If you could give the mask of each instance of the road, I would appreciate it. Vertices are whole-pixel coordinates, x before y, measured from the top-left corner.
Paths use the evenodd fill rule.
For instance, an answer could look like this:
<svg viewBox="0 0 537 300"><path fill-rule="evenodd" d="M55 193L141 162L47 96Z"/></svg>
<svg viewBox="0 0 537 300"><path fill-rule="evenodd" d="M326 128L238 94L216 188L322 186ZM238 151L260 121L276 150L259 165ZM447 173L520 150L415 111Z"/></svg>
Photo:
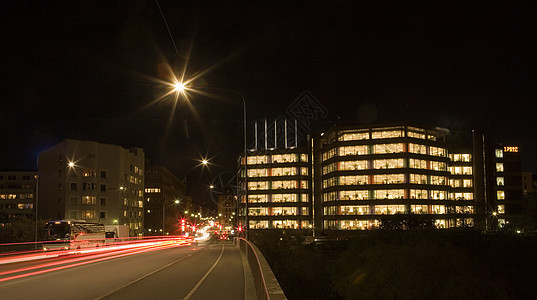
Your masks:
<svg viewBox="0 0 537 300"><path fill-rule="evenodd" d="M36 261L13 263L0 265L0 294L2 299L174 299L250 299L254 295L251 274L245 271L240 251L229 241L224 242L202 243L198 245L175 246L137 253L133 249L129 254L119 251L115 253L95 253L63 256Z"/></svg>

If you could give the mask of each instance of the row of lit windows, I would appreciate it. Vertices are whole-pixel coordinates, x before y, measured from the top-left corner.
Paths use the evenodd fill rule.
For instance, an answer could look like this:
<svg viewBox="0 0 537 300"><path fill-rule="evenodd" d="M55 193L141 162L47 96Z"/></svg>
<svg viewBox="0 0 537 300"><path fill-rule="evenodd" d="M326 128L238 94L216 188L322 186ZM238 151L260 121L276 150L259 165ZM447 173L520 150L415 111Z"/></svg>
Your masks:
<svg viewBox="0 0 537 300"><path fill-rule="evenodd" d="M360 155L375 154L380 154L401 153L405 152L404 145L403 143L394 143L390 144L377 144L369 146L367 145L343 146L341 147L331 149L323 153L323 160L329 159L335 156ZM442 157L446 156L446 149L432 146L428 147L424 145L409 143L408 146L408 152L413 153L421 154L425 154Z"/></svg>
<svg viewBox="0 0 537 300"><path fill-rule="evenodd" d="M339 230L363 230L378 229L381 223L379 220L324 220L324 226L326 229ZM462 219L458 218L457 219L447 220L439 219L435 220L433 225L437 228L466 227L474 227L474 220L471 218L466 218Z"/></svg>
<svg viewBox="0 0 537 300"><path fill-rule="evenodd" d="M160 193L161 189L159 188L145 188L145 193Z"/></svg>
<svg viewBox="0 0 537 300"><path fill-rule="evenodd" d="M123 217L128 218L132 218L141 217L142 215L142 211L128 211L124 210L123 213Z"/></svg>
<svg viewBox="0 0 537 300"><path fill-rule="evenodd" d="M323 166L323 174L325 175L331 172L338 171L364 170L369 169L384 169L405 168L405 161L402 157L397 159L385 159L373 160L371 165L369 160L347 161L336 162ZM446 171L447 164L444 162L432 161L410 158L409 161L409 168L420 169L425 169L439 171ZM459 172L454 174L463 174L463 172L469 172L471 175L471 167L450 167Z"/></svg>
<svg viewBox="0 0 537 300"><path fill-rule="evenodd" d="M403 137L405 132L404 128L400 127L396 128L387 128L383 130L376 130L371 132L371 136L369 130L353 130L345 131L341 132L338 138L339 141L352 141L357 140L378 139L382 139ZM412 127L408 127L408 131L406 132L406 136L416 138L422 139L437 140L436 136L432 135L426 135L424 129Z"/></svg>
<svg viewBox="0 0 537 300"><path fill-rule="evenodd" d="M267 229L271 228L282 229L306 229L311 228L309 221L305 220L270 220L272 221L264 220L250 220L249 225L250 229Z"/></svg>
<svg viewBox="0 0 537 300"><path fill-rule="evenodd" d="M471 158L472 158L471 154L450 154L450 157L451 161L456 162L471 162Z"/></svg>
<svg viewBox="0 0 537 300"><path fill-rule="evenodd" d="M473 187L473 184L472 179L450 179L450 186L456 188L460 187L469 188Z"/></svg>
<svg viewBox="0 0 537 300"><path fill-rule="evenodd" d="M0 200L19 199L33 199L34 195L30 193L24 193L22 194L0 194Z"/></svg>
<svg viewBox="0 0 537 300"><path fill-rule="evenodd" d="M281 189L308 189L308 180L282 180L280 181L259 181L251 182L253 181L248 182L248 190L258 190Z"/></svg>
<svg viewBox="0 0 537 300"><path fill-rule="evenodd" d="M308 194L275 194L269 195L265 194L259 195L250 195L252 194L248 195L248 199L249 203L265 203L270 202L274 203L281 202L298 202L298 198L302 202L307 202L308 200Z"/></svg>
<svg viewBox="0 0 537 300"><path fill-rule="evenodd" d="M450 166L449 169L450 173L454 175L472 175L473 171L473 168L470 166Z"/></svg>
<svg viewBox="0 0 537 300"><path fill-rule="evenodd" d="M405 214L406 210L405 205L357 205L353 206L349 205L345 205L341 206L329 206L324 208L324 215L373 215L396 214ZM410 211L414 214L444 214L448 213L469 214L474 213L474 206L456 206L451 209L447 209L445 205L410 205Z"/></svg>
<svg viewBox="0 0 537 300"><path fill-rule="evenodd" d="M0 209L14 209L25 210L29 210L33 209L33 204L29 203L16 203L18 204L12 203L13 204L7 203L9 204L0 204Z"/></svg>
<svg viewBox="0 0 537 300"><path fill-rule="evenodd" d="M294 215L298 215L299 210L302 215L308 215L308 207L250 207L248 210L250 216L273 216Z"/></svg>
<svg viewBox="0 0 537 300"><path fill-rule="evenodd" d="M278 176L285 176L304 175L308 175L308 168L306 167L285 167L281 168L275 168L269 169L265 168L259 169L248 169L248 177L255 177Z"/></svg>
<svg viewBox="0 0 537 300"><path fill-rule="evenodd" d="M137 207L142 208L143 206L143 201L139 200L131 199L124 198L123 201L123 205L126 206Z"/></svg>
<svg viewBox="0 0 537 300"><path fill-rule="evenodd" d="M331 187L333 186L375 184L400 184L405 183L405 174L381 174L379 175L366 175L344 176L333 177L328 179L323 180L323 188ZM447 177L441 176L418 174L410 174L410 183L417 184L444 185L447 183Z"/></svg>
<svg viewBox="0 0 537 300"><path fill-rule="evenodd" d="M390 189L388 190L350 190L329 192L323 194L323 199L326 203L328 201L347 200L363 200L386 199L406 199L405 193L405 189ZM448 191L437 190L409 189L408 199L423 199L446 200L448 195ZM457 195L461 194L467 197L471 197L472 193L453 193L453 195ZM472 199L464 199L468 201Z"/></svg>
<svg viewBox="0 0 537 300"><path fill-rule="evenodd" d="M82 198L76 197L71 197L70 200L70 205L72 206L76 206L80 203L87 205L91 205L96 204L96 198L93 196L83 196ZM100 205L105 206L103 205L107 205L107 198L103 197L101 198L100 199ZM81 200L81 201L78 200L82 199Z"/></svg>
<svg viewBox="0 0 537 300"><path fill-rule="evenodd" d="M273 163L277 163L302 162L307 162L308 158L307 154L276 154L274 155L253 155L247 157L248 165L262 164Z"/></svg>

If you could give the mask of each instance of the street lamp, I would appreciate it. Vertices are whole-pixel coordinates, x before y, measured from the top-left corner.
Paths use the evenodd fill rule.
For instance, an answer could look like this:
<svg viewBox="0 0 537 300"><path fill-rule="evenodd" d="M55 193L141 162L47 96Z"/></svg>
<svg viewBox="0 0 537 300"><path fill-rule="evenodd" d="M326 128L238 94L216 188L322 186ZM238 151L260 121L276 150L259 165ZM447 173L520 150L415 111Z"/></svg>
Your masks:
<svg viewBox="0 0 537 300"><path fill-rule="evenodd" d="M243 137L244 177L244 187L245 211L245 220L246 224L245 229L245 234L247 240L248 238L249 229L248 206L248 186L247 163L247 108L246 101L244 97L241 93L231 90L221 89L215 89L218 91L231 93L236 95L242 100L243 106ZM190 89L187 85L190 81L188 81L185 83L174 80L173 89L177 95L183 93L187 90L196 91L194 89ZM201 162L205 165L209 162L206 159Z"/></svg>
<svg viewBox="0 0 537 300"><path fill-rule="evenodd" d="M38 197L39 191L39 175L37 174L33 176L36 180L35 195L35 249L37 250L38 230L38 203L39 195Z"/></svg>
<svg viewBox="0 0 537 300"><path fill-rule="evenodd" d="M184 91L185 89L185 84L180 82L176 82L173 86L174 86L174 90L175 92L179 92L179 93Z"/></svg>
<svg viewBox="0 0 537 300"><path fill-rule="evenodd" d="M165 217L166 201L167 200L163 199L162 204L163 204L162 211L162 235L166 235L165 230ZM180 200L176 199L175 200L173 204L177 204L176 205L180 203Z"/></svg>

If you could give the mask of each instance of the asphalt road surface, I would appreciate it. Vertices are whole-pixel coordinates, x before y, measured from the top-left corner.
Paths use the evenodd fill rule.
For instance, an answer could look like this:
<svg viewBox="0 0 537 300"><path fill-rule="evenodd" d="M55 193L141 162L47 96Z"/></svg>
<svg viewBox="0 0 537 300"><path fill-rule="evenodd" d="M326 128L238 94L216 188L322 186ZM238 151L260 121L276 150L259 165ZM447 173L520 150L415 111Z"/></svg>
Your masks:
<svg viewBox="0 0 537 300"><path fill-rule="evenodd" d="M126 255L120 253L98 256L93 254L87 255L74 255L31 262L14 263L0 266L0 299L9 299L240 299L251 298L252 292L251 274L243 269L243 260L239 251L230 241L168 248Z"/></svg>

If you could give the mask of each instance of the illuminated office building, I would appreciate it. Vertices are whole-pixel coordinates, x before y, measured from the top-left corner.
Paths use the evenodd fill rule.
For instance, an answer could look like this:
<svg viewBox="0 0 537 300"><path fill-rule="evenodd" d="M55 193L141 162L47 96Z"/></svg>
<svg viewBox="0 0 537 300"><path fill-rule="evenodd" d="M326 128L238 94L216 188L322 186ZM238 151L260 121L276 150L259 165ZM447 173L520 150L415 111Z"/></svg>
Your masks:
<svg viewBox="0 0 537 300"><path fill-rule="evenodd" d="M523 211L521 190L520 159L517 147L492 144L481 130L472 132L472 138L461 143L452 143L451 132L446 129L405 123L369 126L345 125L334 126L320 134L310 135L308 147L282 150L268 149L248 152L248 214L250 229L280 228L299 229L313 228L316 233L323 234L338 231L366 230L386 228L381 225L398 220L414 220L403 224L401 228L424 226L439 228L475 228L491 230L504 227L509 221L514 222ZM240 214L244 217L246 204L242 195ZM241 179L244 183L244 160L241 160Z"/></svg>
<svg viewBox="0 0 537 300"><path fill-rule="evenodd" d="M448 167L449 159L445 142L446 131L421 127L400 125L395 126L361 127L334 127L324 134L320 150L322 154L322 167L315 173L322 175L322 192L316 194L316 201L322 203L323 217L323 229L328 230L359 230L379 228L382 221L392 215L415 214L427 219L437 227L442 228L454 226L454 213L451 209L455 202L449 199L450 188Z"/></svg>
<svg viewBox="0 0 537 300"><path fill-rule="evenodd" d="M250 229L266 229L270 228L285 229L308 229L311 223L310 178L310 165L307 153L301 149L269 150L250 151L247 156L248 188L248 213ZM244 174L244 160L241 159L241 174ZM244 197L241 197L243 211L240 215L244 216Z"/></svg>

